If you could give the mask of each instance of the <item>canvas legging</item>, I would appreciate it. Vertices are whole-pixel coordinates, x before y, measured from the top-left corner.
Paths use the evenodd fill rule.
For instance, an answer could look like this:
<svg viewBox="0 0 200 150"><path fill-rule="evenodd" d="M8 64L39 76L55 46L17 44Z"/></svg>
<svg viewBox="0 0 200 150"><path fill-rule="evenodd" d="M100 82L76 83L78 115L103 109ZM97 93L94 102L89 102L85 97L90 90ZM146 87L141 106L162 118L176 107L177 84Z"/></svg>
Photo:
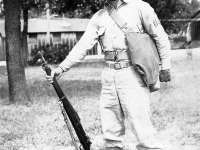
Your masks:
<svg viewBox="0 0 200 150"><path fill-rule="evenodd" d="M131 129L135 135L139 143L137 148L140 149L139 147L147 147L144 150L152 148L162 148L162 146L156 139L154 135L154 131L149 115L150 109L149 98L150 100L149 90L144 84L137 73L134 71L133 67L123 68L125 69L116 70L108 68L105 68L102 73L101 80L102 84L102 88L100 100L100 109L102 125L102 128L104 136L105 146L110 148L115 147L122 148L124 144L125 127L124 122L124 118L129 118L129 122L131 123Z"/></svg>

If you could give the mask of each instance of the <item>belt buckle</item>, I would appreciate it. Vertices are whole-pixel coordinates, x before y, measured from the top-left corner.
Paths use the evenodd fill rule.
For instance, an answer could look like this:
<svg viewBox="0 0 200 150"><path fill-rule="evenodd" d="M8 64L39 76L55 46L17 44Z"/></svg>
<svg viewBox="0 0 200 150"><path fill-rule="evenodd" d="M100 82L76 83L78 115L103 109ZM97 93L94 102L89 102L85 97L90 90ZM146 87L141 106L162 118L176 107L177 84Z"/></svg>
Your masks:
<svg viewBox="0 0 200 150"><path fill-rule="evenodd" d="M114 64L114 69L117 70L125 68L124 67L123 62L119 62ZM117 66L118 66L118 67L117 68Z"/></svg>

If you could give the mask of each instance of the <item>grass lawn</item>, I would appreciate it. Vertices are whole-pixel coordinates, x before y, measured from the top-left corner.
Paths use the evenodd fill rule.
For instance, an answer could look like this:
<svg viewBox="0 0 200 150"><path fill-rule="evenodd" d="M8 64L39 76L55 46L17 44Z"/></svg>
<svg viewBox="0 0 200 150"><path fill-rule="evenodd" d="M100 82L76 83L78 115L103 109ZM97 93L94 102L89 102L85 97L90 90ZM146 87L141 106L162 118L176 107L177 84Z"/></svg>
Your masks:
<svg viewBox="0 0 200 150"><path fill-rule="evenodd" d="M0 150L72 150L74 149L65 123L58 104L58 98L52 86L48 84L45 78L45 73L40 66L37 67L29 67L25 69L28 88L33 104L29 107L18 105L8 105L8 88L7 77L5 73L5 68L0 68ZM200 144L200 79L200 55L197 55L200 51L195 50L193 54L193 58L187 59L186 51L182 51L172 52L172 82L165 84L166 83L161 84L161 90L151 94L151 110L152 114L151 118L154 126L158 131L157 136L166 146L166 150L200 150ZM102 138L100 116L98 108L99 108L99 99L101 87L100 78L104 65L102 62L89 62L87 63L83 63L71 69L69 72L64 74L58 82L66 95L80 116L82 124L92 143L91 150L102 150L102 146L103 142ZM136 143L136 139L131 132L127 121L126 120L127 132L125 144L125 150L133 150ZM56 66L51 66L49 67L53 68Z"/></svg>

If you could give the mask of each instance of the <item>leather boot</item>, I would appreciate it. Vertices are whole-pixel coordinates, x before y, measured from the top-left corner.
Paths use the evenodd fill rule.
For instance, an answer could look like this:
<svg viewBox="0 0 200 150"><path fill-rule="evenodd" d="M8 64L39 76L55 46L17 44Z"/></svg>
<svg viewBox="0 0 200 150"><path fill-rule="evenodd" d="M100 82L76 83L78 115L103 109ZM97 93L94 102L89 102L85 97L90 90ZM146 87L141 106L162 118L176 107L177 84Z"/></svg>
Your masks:
<svg viewBox="0 0 200 150"><path fill-rule="evenodd" d="M165 150L162 148L148 148L137 146L136 145L137 150Z"/></svg>
<svg viewBox="0 0 200 150"><path fill-rule="evenodd" d="M123 148L115 147L109 147L111 148L107 147L106 146L105 150L123 150Z"/></svg>

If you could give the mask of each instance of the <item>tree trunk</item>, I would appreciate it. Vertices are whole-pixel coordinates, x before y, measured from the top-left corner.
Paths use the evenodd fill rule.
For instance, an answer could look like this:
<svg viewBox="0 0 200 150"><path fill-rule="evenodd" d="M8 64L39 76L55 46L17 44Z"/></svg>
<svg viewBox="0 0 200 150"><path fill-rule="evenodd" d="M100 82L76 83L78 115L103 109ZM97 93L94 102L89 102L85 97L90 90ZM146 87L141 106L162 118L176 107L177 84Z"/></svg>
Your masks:
<svg viewBox="0 0 200 150"><path fill-rule="evenodd" d="M27 31L28 33L28 10L29 9L25 8L23 10L23 18L24 22L22 36L22 64L25 68L27 65L28 50Z"/></svg>
<svg viewBox="0 0 200 150"><path fill-rule="evenodd" d="M8 76L9 90L10 102L13 103L25 104L29 104L30 100L30 99L26 85L25 72L21 59L21 38L20 19L20 15L21 5L20 0L4 0L5 16L5 22L6 42L6 56L7 68Z"/></svg>

